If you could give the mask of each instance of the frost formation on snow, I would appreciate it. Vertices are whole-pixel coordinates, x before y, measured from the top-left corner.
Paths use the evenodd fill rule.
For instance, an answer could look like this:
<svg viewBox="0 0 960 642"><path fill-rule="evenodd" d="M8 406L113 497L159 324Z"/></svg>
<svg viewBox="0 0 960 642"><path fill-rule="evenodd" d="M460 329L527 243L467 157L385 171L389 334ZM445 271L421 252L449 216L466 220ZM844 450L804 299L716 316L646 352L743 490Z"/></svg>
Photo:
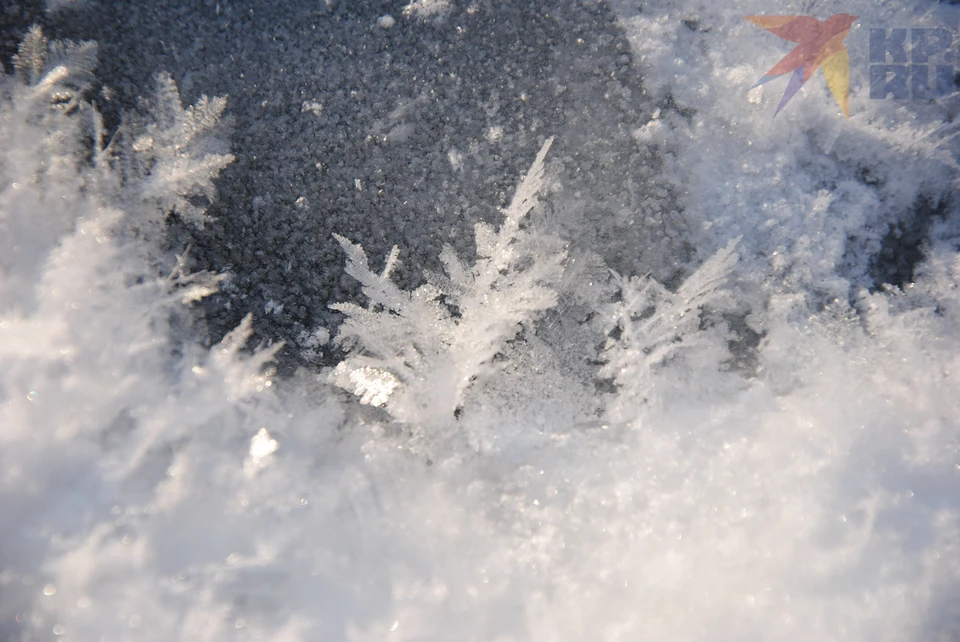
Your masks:
<svg viewBox="0 0 960 642"><path fill-rule="evenodd" d="M253 346L253 317L219 340L204 342L193 304L214 292L225 276L191 272L189 251L165 252L160 241L171 212L193 226L203 224L218 173L231 160L221 135L226 103L214 97L184 108L171 76L159 74L141 109L110 131L91 101L95 45L48 42L32 29L17 55L14 75L0 79L0 640L466 640L955 640L960 634L960 401L960 311L955 146L948 121L956 97L921 105L854 102L848 128L828 96L806 90L770 126L768 95L743 95L770 50L744 38L727 4L614 1L659 112L632 136L659 164L641 170L669 187L683 207L693 260L675 280L659 282L644 272L617 274L547 231L566 193L549 179L545 143L498 226L477 225L475 258L443 251L444 274L427 274L420 290L403 290L390 279L401 261L399 247L375 270L358 244L338 238L366 302L335 304L345 317L334 347L345 351L338 368L276 377L277 343ZM898 284L875 282L870 262L922 198L936 207L920 257ZM298 346L315 357L331 335L318 326L299 335ZM853 0L847 11L886 18L898 3ZM850 34L851 57L863 42Z"/></svg>
<svg viewBox="0 0 960 642"><path fill-rule="evenodd" d="M464 265L449 245L440 253L446 275L427 274L428 283L413 292L404 292L390 282L390 274L400 254L395 245L380 275L371 271L363 248L337 236L348 257L347 274L359 280L369 301L366 307L342 303L331 306L347 315L336 340L353 348L353 353L336 368L335 379L339 385L358 394L364 403L386 407L396 419L420 429L436 429L452 419L474 381L486 377L495 368L491 362L506 340L510 340L541 311L557 305L555 286L559 280L566 251L558 240L530 234L521 224L534 205L543 183L544 162L553 139L547 139L517 190L497 231L484 222L475 226L477 258L473 266Z"/></svg>

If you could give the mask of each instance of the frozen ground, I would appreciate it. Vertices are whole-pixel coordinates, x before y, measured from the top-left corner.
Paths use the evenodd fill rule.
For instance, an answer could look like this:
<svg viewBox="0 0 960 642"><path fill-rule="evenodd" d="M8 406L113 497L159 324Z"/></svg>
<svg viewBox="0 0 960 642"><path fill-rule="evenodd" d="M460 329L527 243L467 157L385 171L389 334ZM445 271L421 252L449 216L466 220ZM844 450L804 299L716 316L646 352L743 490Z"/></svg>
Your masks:
<svg viewBox="0 0 960 642"><path fill-rule="evenodd" d="M724 2L702 0L322 2L60 2L8 4L0 12L0 48L8 75L0 91L0 640L838 640L960 640L960 308L957 200L956 93L937 100L869 100L869 28L957 28L957 8L928 1ZM846 121L819 72L774 120L785 80L749 89L792 46L741 17L759 13L826 17L840 11L860 16L846 40L851 62L851 118ZM50 39L97 42L47 47L33 23Z"/></svg>

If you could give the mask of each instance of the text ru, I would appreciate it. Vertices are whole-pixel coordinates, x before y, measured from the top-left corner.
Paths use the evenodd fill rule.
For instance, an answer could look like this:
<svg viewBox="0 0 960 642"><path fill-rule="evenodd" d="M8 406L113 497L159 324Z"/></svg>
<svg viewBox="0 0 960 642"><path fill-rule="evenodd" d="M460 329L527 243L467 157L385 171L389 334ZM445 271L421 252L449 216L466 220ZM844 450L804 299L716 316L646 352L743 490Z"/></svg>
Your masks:
<svg viewBox="0 0 960 642"><path fill-rule="evenodd" d="M954 32L944 28L931 29L919 28L909 28L886 29L872 28L870 32L870 99L882 99L890 97L897 99L934 99L943 97L955 91L955 77L954 61L958 58L953 50Z"/></svg>

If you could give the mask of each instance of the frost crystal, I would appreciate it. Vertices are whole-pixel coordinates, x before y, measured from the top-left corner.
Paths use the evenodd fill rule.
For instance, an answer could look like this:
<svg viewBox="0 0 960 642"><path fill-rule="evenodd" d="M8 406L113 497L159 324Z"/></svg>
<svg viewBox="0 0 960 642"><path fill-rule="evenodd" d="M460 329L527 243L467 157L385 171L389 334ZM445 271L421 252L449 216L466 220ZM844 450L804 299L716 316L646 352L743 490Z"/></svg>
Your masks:
<svg viewBox="0 0 960 642"><path fill-rule="evenodd" d="M492 360L503 344L541 312L557 303L555 287L562 273L565 250L560 242L547 236L533 236L519 225L534 206L543 183L544 161L553 139L545 142L505 213L505 219L498 231L483 222L476 226L477 260L473 266L465 266L448 246L440 253L446 275L426 274L428 283L413 292L402 291L390 281L389 274L398 259L399 249L393 248L380 275L372 272L362 248L342 237L336 237L348 256L347 273L360 281L369 300L367 307L344 303L331 306L347 315L336 340L352 352L339 369L334 381L367 399L366 403L384 404L397 419L412 425L434 427L450 421L474 381L494 371ZM344 378L343 372L360 372Z"/></svg>
<svg viewBox="0 0 960 642"><path fill-rule="evenodd" d="M335 379L340 386L349 390L360 398L360 403L377 407L381 407L385 405L393 392L400 384L399 380L390 372L370 367L362 367L349 370L345 363L340 363L334 372Z"/></svg>
<svg viewBox="0 0 960 642"><path fill-rule="evenodd" d="M416 16L422 18L426 18L442 14L448 11L450 7L450 0L413 0L404 7L402 11L404 16Z"/></svg>
<svg viewBox="0 0 960 642"><path fill-rule="evenodd" d="M654 385L653 374L656 369L682 352L689 352L699 348L708 349L717 345L710 334L701 330L701 310L720 299L725 293L722 287L739 258L734 251L739 239L735 239L709 259L683 283L675 294L650 277L635 277L628 279L613 274L620 287L622 300L612 306L613 329L620 334L620 339L610 342L606 355L608 361L600 373L615 381L620 387L613 412L613 420L629 423L639 416L638 409L652 398Z"/></svg>
<svg viewBox="0 0 960 642"><path fill-rule="evenodd" d="M153 98L147 104L147 116L134 125L129 161L131 178L136 179L136 196L152 204L160 217L174 209L187 222L199 226L205 222L205 207L201 203L210 202L215 194L214 180L223 168L234 160L233 156L225 152L225 144L218 138L227 98L202 96L196 105L183 108L174 80L166 72L156 75Z"/></svg>
<svg viewBox="0 0 960 642"><path fill-rule="evenodd" d="M13 59L15 68L23 82L30 85L36 84L39 80L45 66L48 47L48 40L43 36L42 29L38 26L33 26L18 49L18 53Z"/></svg>
<svg viewBox="0 0 960 642"><path fill-rule="evenodd" d="M244 472L249 476L255 475L258 470L265 467L273 453L277 450L278 444L276 440L272 438L270 434L265 428L261 427L251 440L249 450L249 456L244 462Z"/></svg>

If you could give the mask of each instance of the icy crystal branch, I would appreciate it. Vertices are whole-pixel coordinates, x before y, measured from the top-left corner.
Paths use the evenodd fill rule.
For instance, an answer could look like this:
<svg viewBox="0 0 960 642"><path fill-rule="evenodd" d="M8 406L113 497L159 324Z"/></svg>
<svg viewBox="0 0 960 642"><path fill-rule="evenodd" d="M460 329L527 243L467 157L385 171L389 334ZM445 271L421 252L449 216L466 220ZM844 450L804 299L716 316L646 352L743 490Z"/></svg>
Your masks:
<svg viewBox="0 0 960 642"><path fill-rule="evenodd" d="M452 419L472 383L493 371L492 361L504 342L516 336L523 324L532 321L539 312L557 305L555 286L561 274L565 252L556 240L532 235L520 227L523 219L535 205L543 183L544 161L553 139L547 139L517 191L498 230L482 222L475 227L477 258L473 266L464 265L448 245L440 254L446 275L426 274L428 283L412 292L403 291L390 281L390 270L397 260L398 250L393 248L380 275L370 270L363 248L337 235L348 257L346 272L360 282L369 301L366 308L345 302L331 306L347 315L337 340L351 351L349 357L338 366L333 377L337 384L360 396L363 402L387 408L396 419L413 426L434 427Z"/></svg>
<svg viewBox="0 0 960 642"><path fill-rule="evenodd" d="M218 135L222 125L222 115L226 107L226 98L202 96L196 104L184 109L176 85L168 73L161 73L156 76L154 96L149 105L149 122L133 126L132 154L126 173L139 181L138 194L164 215L171 210L176 210L185 221L200 227L206 220L204 204L212 201L215 193L213 181L222 169L235 160L233 156L225 151L225 145Z"/></svg>
<svg viewBox="0 0 960 642"><path fill-rule="evenodd" d="M607 362L600 374L615 381L619 387L618 398L613 408L614 420L630 423L637 415L638 408L649 401L653 391L655 369L683 351L689 351L710 341L708 334L701 331L701 310L717 301L724 293L723 287L738 259L735 249L739 239L734 239L704 263L673 293L650 277L627 278L613 274L619 285L622 299L611 307L614 328L620 335L616 341L611 340L606 353Z"/></svg>

